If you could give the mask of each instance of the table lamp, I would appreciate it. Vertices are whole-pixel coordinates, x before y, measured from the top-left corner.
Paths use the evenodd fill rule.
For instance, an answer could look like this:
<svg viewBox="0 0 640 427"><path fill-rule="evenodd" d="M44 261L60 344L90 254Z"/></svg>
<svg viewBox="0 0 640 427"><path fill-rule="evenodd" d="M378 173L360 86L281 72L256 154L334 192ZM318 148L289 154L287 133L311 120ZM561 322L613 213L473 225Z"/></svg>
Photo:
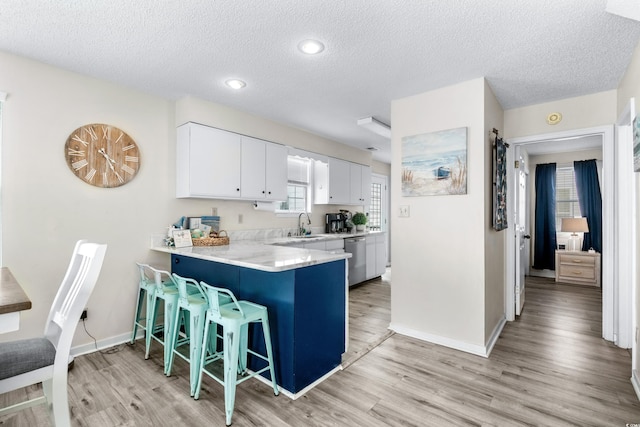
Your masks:
<svg viewBox="0 0 640 427"><path fill-rule="evenodd" d="M579 218L562 218L561 231L564 232L570 232L572 233L567 242L566 249L568 251L581 251L581 240L577 233L580 232L589 232L588 224L586 218L583 217Z"/></svg>

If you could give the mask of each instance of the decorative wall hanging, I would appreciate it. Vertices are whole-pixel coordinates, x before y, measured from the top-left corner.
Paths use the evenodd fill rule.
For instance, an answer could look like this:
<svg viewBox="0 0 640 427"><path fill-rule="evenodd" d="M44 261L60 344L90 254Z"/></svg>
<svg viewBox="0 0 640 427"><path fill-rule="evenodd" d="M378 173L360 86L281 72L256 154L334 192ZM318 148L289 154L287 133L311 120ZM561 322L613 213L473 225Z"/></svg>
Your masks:
<svg viewBox="0 0 640 427"><path fill-rule="evenodd" d="M467 128L463 127L424 134L402 137L402 196L452 195L467 194Z"/></svg>
<svg viewBox="0 0 640 427"><path fill-rule="evenodd" d="M633 121L633 148L634 172L640 172L640 120L638 116L636 116Z"/></svg>
<svg viewBox="0 0 640 427"><path fill-rule="evenodd" d="M494 179L493 186L493 226L495 230L499 231L507 228L507 204L506 200L507 194L506 171L506 151L509 145L502 140L498 135L498 129L492 129L495 136L495 141L493 145L493 175Z"/></svg>

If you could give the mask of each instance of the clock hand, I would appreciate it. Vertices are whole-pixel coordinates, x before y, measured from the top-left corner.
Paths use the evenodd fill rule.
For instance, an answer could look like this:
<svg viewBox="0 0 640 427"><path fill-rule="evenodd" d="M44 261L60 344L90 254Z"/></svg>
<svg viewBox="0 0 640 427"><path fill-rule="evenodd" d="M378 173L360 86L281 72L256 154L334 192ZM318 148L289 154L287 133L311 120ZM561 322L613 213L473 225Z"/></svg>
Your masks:
<svg viewBox="0 0 640 427"><path fill-rule="evenodd" d="M99 153L104 156L107 161L108 166L109 166L113 173L117 176L118 180L122 183L124 181L123 179L118 173L115 169L113 165L115 161L109 157L106 153L103 148L102 148L98 150Z"/></svg>

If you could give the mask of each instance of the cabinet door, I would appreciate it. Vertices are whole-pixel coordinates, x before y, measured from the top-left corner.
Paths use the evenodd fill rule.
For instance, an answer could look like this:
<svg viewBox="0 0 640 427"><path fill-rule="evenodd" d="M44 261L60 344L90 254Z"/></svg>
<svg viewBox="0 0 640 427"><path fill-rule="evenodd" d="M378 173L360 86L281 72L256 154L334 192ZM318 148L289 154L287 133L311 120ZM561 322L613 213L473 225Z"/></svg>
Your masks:
<svg viewBox="0 0 640 427"><path fill-rule="evenodd" d="M313 194L314 200L314 204L329 204L329 174L328 163L323 162L319 161L315 161L313 166L314 170L314 177L313 181L314 189Z"/></svg>
<svg viewBox="0 0 640 427"><path fill-rule="evenodd" d="M375 236L370 235L366 237L366 279L370 279L376 276L376 251Z"/></svg>
<svg viewBox="0 0 640 427"><path fill-rule="evenodd" d="M371 200L371 186L372 182L371 171L371 167L367 166L361 165L361 203L367 211Z"/></svg>
<svg viewBox="0 0 640 427"><path fill-rule="evenodd" d="M362 197L362 166L358 164L354 163L350 163L350 203L356 205L362 205L363 200Z"/></svg>
<svg viewBox="0 0 640 427"><path fill-rule="evenodd" d="M265 178L266 200L287 201L288 169L287 158L288 154L285 146L278 144L266 142L266 174Z"/></svg>
<svg viewBox="0 0 640 427"><path fill-rule="evenodd" d="M177 172L185 184L179 197L213 197L236 198L240 196L240 160L241 148L239 135L210 127L194 124L188 124L188 140L179 141L177 148L183 153L178 153L178 158L187 159L179 162Z"/></svg>
<svg viewBox="0 0 640 427"><path fill-rule="evenodd" d="M350 198L350 163L343 160L333 158L329 158L329 204L349 204Z"/></svg>
<svg viewBox="0 0 640 427"><path fill-rule="evenodd" d="M261 200L265 198L266 154L265 141L253 138L242 136L241 173L241 197L251 199Z"/></svg>
<svg viewBox="0 0 640 427"><path fill-rule="evenodd" d="M322 250L322 251L326 250L326 243L323 241L315 241L313 242L306 242L304 243L304 247L305 249L309 249Z"/></svg>
<svg viewBox="0 0 640 427"><path fill-rule="evenodd" d="M376 258L375 264L376 272L375 276L380 276L385 273L386 269L387 254L386 253L386 238L385 234L376 234L375 238Z"/></svg>

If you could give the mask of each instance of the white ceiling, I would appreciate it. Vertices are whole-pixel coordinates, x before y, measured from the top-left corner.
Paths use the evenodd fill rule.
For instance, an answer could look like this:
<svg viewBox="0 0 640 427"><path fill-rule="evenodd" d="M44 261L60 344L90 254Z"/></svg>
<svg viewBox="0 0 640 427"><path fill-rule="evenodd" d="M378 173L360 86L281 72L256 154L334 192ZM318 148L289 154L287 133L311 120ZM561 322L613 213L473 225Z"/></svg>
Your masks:
<svg viewBox="0 0 640 427"><path fill-rule="evenodd" d="M3 0L0 9L0 49L70 70L108 80L174 100L189 95L240 109L359 148L378 147L373 158L390 163L390 141L357 126L356 120L370 115L389 124L391 100L485 76L504 109L508 109L616 88L640 38L640 23L605 12L606 0L467 0L328 0L324 1L276 0L113 0L107 1ZM321 54L311 57L298 52L296 45L307 37L321 40L327 47ZM232 92L223 82L233 76L247 81L247 88Z"/></svg>

